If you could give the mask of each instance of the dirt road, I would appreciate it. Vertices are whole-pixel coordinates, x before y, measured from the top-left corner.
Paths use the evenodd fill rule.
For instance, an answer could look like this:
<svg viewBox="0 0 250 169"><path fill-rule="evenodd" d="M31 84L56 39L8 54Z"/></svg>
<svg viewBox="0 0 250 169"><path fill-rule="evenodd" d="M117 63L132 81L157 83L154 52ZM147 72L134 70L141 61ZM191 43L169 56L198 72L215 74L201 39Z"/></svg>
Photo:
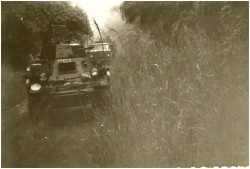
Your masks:
<svg viewBox="0 0 250 169"><path fill-rule="evenodd" d="M34 127L29 118L27 106L27 100L10 109L2 109L2 167L98 167L102 166L100 158L92 155L98 153L98 149L94 144L98 138L98 133L102 133L105 127L105 115L98 114L99 119L86 120L79 115L79 111L60 111L56 114L57 117L52 125L40 127ZM85 112L89 111L86 107Z"/></svg>

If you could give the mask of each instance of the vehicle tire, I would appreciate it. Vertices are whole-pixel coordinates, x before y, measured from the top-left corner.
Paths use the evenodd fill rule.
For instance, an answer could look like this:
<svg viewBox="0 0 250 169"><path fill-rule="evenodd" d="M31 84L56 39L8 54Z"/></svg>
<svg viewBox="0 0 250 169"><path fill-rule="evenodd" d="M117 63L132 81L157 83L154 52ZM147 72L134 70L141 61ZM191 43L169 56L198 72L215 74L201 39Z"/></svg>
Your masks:
<svg viewBox="0 0 250 169"><path fill-rule="evenodd" d="M43 94L35 94L31 95L31 93L28 97L28 103L29 113L31 120L31 121L33 128L33 132L34 138L39 139L44 138L46 129L47 129L49 123L48 118L47 116L48 112L45 107L46 107L45 104L46 96Z"/></svg>
<svg viewBox="0 0 250 169"><path fill-rule="evenodd" d="M95 118L95 117L93 109L93 105L92 104L88 104L84 106L84 111L82 111L83 116L84 120L84 121L88 122L92 122Z"/></svg>
<svg viewBox="0 0 250 169"><path fill-rule="evenodd" d="M96 108L104 108L104 107L106 108L111 106L111 100L112 100L111 98L112 94L111 96L111 91L110 86L104 86L96 88L95 87L92 101L92 103L95 109Z"/></svg>
<svg viewBox="0 0 250 169"><path fill-rule="evenodd" d="M45 96L44 95L39 93L40 94L29 94L28 98L28 102L29 114L32 121L32 122L36 123L36 124L42 120L44 116L43 109L45 98L44 98Z"/></svg>

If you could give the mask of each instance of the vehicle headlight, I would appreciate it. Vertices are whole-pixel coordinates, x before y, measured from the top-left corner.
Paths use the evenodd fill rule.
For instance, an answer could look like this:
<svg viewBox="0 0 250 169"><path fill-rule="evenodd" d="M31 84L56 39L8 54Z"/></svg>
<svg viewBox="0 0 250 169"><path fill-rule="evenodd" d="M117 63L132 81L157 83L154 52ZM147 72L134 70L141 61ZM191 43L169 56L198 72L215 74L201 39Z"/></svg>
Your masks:
<svg viewBox="0 0 250 169"><path fill-rule="evenodd" d="M37 91L41 89L41 85L37 83L33 84L32 84L30 88L31 88L32 91Z"/></svg>
<svg viewBox="0 0 250 169"><path fill-rule="evenodd" d="M28 67L30 66L26 67L26 71L29 72L30 71L30 67Z"/></svg>
<svg viewBox="0 0 250 169"><path fill-rule="evenodd" d="M107 72L107 76L110 76L111 74L109 70Z"/></svg>
<svg viewBox="0 0 250 169"><path fill-rule="evenodd" d="M46 73L42 73L39 75L39 79L42 81L46 81L47 79L47 74Z"/></svg>
<svg viewBox="0 0 250 169"><path fill-rule="evenodd" d="M91 75L93 76L97 76L98 74L98 69L96 68L92 68L91 71Z"/></svg>

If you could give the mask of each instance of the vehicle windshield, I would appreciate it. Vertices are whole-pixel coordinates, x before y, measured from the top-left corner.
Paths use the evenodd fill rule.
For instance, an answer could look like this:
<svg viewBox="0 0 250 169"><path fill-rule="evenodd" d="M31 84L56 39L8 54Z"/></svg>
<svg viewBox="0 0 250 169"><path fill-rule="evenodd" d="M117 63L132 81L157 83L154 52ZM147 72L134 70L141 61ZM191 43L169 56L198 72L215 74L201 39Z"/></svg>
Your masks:
<svg viewBox="0 0 250 169"><path fill-rule="evenodd" d="M108 44L103 44L103 48L102 49L102 44L97 44L93 46L95 47L90 51L102 51L104 48L104 51L109 51L110 49Z"/></svg>

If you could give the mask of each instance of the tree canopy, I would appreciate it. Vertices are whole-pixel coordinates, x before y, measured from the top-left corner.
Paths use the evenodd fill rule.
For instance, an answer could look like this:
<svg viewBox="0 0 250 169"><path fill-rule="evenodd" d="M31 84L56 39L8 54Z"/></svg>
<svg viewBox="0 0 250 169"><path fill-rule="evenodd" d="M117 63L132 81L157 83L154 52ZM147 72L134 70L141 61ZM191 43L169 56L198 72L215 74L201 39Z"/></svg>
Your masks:
<svg viewBox="0 0 250 169"><path fill-rule="evenodd" d="M92 37L92 33L86 13L78 7L74 7L68 2L27 2L2 2L2 48L3 52L8 51L14 51L17 53L27 54L28 53L36 53L44 42L48 41L52 36L52 32L51 25L66 25L72 34L84 34Z"/></svg>
<svg viewBox="0 0 250 169"><path fill-rule="evenodd" d="M203 30L206 35L213 39L218 39L224 38L224 35L234 34L235 29L238 29L237 34L233 37L238 37L242 38L246 37L248 30L248 4L243 2L125 2L120 6L120 10L123 18L129 23L136 23L140 29L145 30L149 30L152 36L158 40L170 42L181 41L188 38L185 37L181 39L181 35L178 33L190 30L194 31L198 29ZM164 32L165 36L161 36Z"/></svg>

